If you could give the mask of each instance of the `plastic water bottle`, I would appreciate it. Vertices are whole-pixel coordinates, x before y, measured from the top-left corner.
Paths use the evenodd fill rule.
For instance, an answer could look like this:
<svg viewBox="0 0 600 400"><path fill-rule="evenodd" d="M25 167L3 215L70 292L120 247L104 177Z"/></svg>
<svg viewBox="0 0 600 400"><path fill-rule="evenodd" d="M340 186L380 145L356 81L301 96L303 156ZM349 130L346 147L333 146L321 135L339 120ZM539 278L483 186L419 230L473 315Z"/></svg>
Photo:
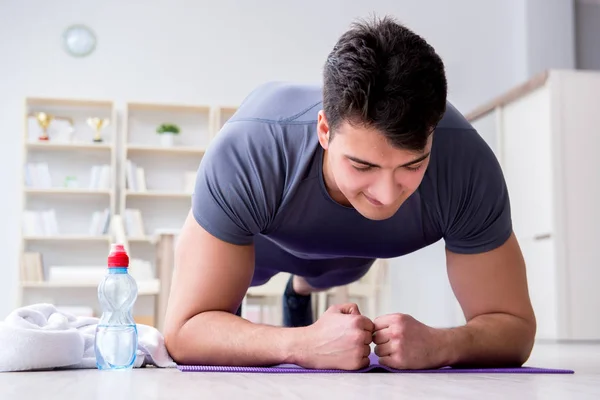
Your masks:
<svg viewBox="0 0 600 400"><path fill-rule="evenodd" d="M137 283L128 272L129 258L123 246L118 244L112 244L110 253L108 257L108 272L98 286L98 296L102 311L102 315L96 329L95 338L95 344L96 364L99 369L104 370L131 369L135 361L138 342L138 334L136 325L131 312L138 295Z"/></svg>

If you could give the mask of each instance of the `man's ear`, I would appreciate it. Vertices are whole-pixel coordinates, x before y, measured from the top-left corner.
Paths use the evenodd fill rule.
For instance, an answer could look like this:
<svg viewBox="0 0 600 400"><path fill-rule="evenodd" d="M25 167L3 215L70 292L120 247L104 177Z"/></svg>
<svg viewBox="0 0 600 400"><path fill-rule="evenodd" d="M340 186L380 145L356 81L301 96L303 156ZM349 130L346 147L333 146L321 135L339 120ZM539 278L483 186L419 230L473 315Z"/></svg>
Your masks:
<svg viewBox="0 0 600 400"><path fill-rule="evenodd" d="M326 150L328 149L330 138L330 132L326 117L322 109L318 114L317 128L317 132L321 146Z"/></svg>

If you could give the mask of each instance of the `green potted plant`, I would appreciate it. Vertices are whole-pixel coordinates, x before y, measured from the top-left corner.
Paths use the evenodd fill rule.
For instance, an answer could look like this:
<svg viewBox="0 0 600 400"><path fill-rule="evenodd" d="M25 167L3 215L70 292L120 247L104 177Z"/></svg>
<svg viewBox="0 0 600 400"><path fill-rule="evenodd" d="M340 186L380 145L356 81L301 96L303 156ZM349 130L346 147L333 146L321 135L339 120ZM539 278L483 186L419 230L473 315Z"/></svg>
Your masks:
<svg viewBox="0 0 600 400"><path fill-rule="evenodd" d="M161 139L161 145L167 147L173 146L174 142L174 136L180 133L180 128L176 124L168 123L163 123L157 128L156 132L160 135Z"/></svg>

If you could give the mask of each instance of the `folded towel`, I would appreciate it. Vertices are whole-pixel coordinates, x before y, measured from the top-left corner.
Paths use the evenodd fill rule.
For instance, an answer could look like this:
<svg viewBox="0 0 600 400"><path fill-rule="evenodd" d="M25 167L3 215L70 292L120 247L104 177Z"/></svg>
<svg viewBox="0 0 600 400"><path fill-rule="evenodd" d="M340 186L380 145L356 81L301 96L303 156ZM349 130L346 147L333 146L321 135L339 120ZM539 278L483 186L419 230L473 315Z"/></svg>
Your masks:
<svg viewBox="0 0 600 400"><path fill-rule="evenodd" d="M96 368L96 363L94 346L95 332L99 319L94 317L79 317L60 311L52 304L41 303L19 308L10 313L4 321L0 323L0 372L51 369L69 369ZM136 360L134 364L136 368L152 365L158 367L177 367L165 348L163 335L155 328L147 325L137 324L138 334L138 347Z"/></svg>

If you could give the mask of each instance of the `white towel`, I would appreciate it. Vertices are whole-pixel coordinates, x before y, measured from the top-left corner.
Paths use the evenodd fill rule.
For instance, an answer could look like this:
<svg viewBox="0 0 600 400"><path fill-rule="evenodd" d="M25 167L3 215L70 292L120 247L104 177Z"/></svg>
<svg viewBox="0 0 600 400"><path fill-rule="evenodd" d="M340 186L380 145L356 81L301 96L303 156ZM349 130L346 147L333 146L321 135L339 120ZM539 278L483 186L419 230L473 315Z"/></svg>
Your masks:
<svg viewBox="0 0 600 400"><path fill-rule="evenodd" d="M17 308L0 324L0 372L51 369L67 369L96 368L96 363L94 346L95 330L100 318L90 317L77 317L71 314L59 311L54 305L43 303ZM163 336L156 328L147 325L137 324L138 334L138 350L134 367L138 368L150 365L158 367L172 367L176 366L166 349Z"/></svg>

